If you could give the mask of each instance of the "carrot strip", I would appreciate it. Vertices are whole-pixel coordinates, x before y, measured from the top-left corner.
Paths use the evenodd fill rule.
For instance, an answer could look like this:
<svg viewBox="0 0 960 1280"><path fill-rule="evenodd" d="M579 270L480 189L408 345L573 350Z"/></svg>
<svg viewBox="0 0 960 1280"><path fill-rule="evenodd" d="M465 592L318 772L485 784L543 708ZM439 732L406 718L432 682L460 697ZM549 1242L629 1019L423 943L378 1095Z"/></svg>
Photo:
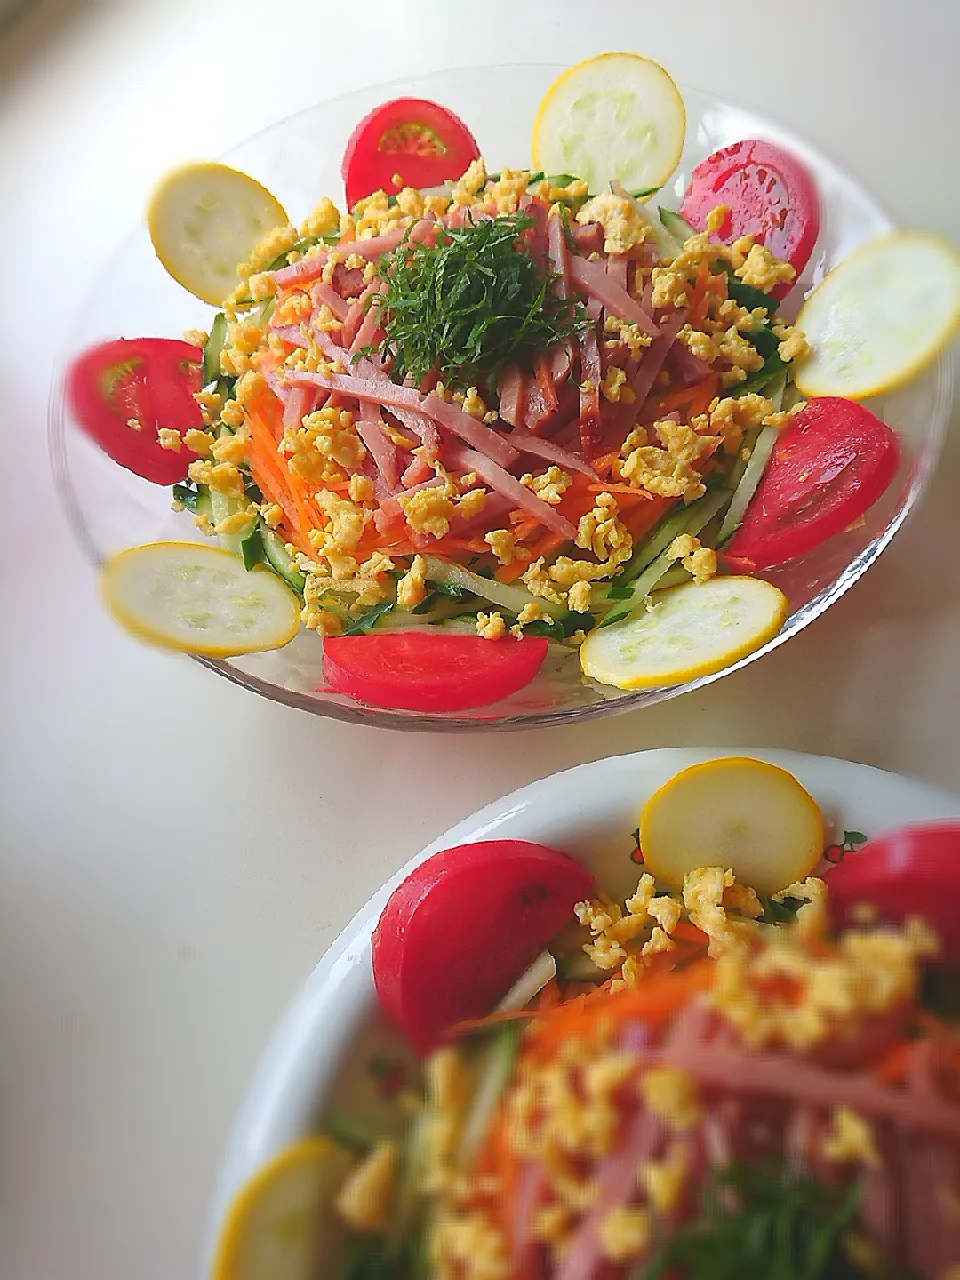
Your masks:
<svg viewBox="0 0 960 1280"><path fill-rule="evenodd" d="M592 464L598 475L603 475L608 474L613 471L616 466L621 460L618 452L613 452L599 456L594 459Z"/></svg>
<svg viewBox="0 0 960 1280"><path fill-rule="evenodd" d="M615 990L601 988L595 993L578 997L549 1010L537 1011L537 1020L530 1033L530 1050L538 1056L552 1057L569 1038L589 1035L606 1016L621 1023L638 1017L653 1026L664 1026L692 996L708 988L713 981L714 969L712 962L704 960L680 970L672 969L648 975L637 987Z"/></svg>
<svg viewBox="0 0 960 1280"><path fill-rule="evenodd" d="M637 504L633 509L624 515L623 521L633 538L635 542L645 535L662 517L674 504L674 499L654 496L651 501Z"/></svg>
<svg viewBox="0 0 960 1280"><path fill-rule="evenodd" d="M893 1086L902 1082L906 1077L910 1062L913 1056L915 1046L914 1042L904 1042L894 1045L874 1071L875 1078L883 1084L889 1086Z"/></svg>
<svg viewBox="0 0 960 1280"><path fill-rule="evenodd" d="M554 976L544 987L540 993L538 1001L538 1009L543 1010L556 1007L561 1001L560 990L556 979Z"/></svg>
<svg viewBox="0 0 960 1280"><path fill-rule="evenodd" d="M636 501L651 499L653 495L648 494L645 490L622 484L609 483L607 484L591 484L587 486L589 491L593 493L608 493L620 495Z"/></svg>
<svg viewBox="0 0 960 1280"><path fill-rule="evenodd" d="M719 393L720 387L720 376L716 373L710 373L701 383L697 384L699 394L690 401L689 414L691 419L701 414L705 414L713 400Z"/></svg>
<svg viewBox="0 0 960 1280"><path fill-rule="evenodd" d="M505 584L511 584L520 578L532 562L533 558L529 551L525 551L509 564L500 566L495 571L495 576L497 580Z"/></svg>

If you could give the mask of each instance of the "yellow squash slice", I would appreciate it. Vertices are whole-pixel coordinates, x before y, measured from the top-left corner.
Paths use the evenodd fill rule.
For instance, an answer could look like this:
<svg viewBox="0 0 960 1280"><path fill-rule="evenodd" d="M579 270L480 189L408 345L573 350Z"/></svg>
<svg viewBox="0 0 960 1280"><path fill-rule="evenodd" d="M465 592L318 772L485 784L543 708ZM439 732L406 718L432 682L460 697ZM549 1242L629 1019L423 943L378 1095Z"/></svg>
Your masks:
<svg viewBox="0 0 960 1280"><path fill-rule="evenodd" d="M648 800L642 812L639 834L646 868L666 886L681 890L685 874L701 866L717 866L734 870L737 881L767 896L807 877L817 864L825 846L823 817L815 800L789 771L749 757L728 757L694 765L678 773Z"/></svg>
<svg viewBox="0 0 960 1280"><path fill-rule="evenodd" d="M660 64L636 54L613 52L590 58L571 67L551 87L540 106L535 122L532 143L534 167L550 174L566 173L586 180L592 193L599 193L615 178L630 192L657 190L674 171L683 149L686 126L685 106L676 84Z"/></svg>
<svg viewBox="0 0 960 1280"><path fill-rule="evenodd" d="M717 577L703 584L687 583L653 594L651 608L605 628L594 629L580 647L581 666L588 677L622 689L643 689L680 683L719 671L762 646L780 630L788 614L788 600L778 588L762 580L745 576Z"/></svg>
<svg viewBox="0 0 960 1280"><path fill-rule="evenodd" d="M102 571L102 587L105 603L117 621L145 641L167 648L217 658L279 648L294 638L300 627L300 600L280 578L261 565L248 572L239 556L209 544L189 542L159 542L130 548L112 556Z"/></svg>
<svg viewBox="0 0 960 1280"><path fill-rule="evenodd" d="M248 260L255 246L275 227L287 225L288 219L283 207L269 191L249 175L220 163L199 163L185 166L170 173L155 190L148 208L148 228L157 256L170 274L191 293L211 305L220 306L239 284L237 265Z"/></svg>
<svg viewBox="0 0 960 1280"><path fill-rule="evenodd" d="M349 1248L347 1231L336 1218L332 1206L356 1158L325 1136L305 1139L284 1151L243 1188L225 1218L209 1280L318 1280L343 1264Z"/></svg>
<svg viewBox="0 0 960 1280"><path fill-rule="evenodd" d="M918 374L944 350L960 328L960 253L949 243L925 232L906 229L870 241L830 271L805 302L796 321L812 345L812 353L797 366L795 381L804 396L840 396L860 400L892 390Z"/></svg>

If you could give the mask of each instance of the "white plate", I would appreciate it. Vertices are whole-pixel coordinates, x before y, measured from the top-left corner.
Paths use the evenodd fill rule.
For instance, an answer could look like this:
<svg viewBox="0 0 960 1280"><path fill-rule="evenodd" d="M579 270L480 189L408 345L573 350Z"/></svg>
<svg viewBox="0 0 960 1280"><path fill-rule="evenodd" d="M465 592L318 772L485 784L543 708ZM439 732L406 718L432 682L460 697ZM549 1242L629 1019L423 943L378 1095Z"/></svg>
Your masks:
<svg viewBox="0 0 960 1280"><path fill-rule="evenodd" d="M371 936L391 890L418 864L442 848L493 837L532 838L562 849L588 864L611 894L634 888L639 872L630 858L633 831L645 800L675 773L691 764L725 755L749 755L788 768L816 798L836 834L850 828L874 836L898 826L925 820L960 818L960 798L922 783L847 761L783 751L710 750L667 748L597 761L540 780L484 808L447 831L413 859L364 905L324 956L289 1009L264 1056L232 1135L209 1218L208 1258L224 1211L242 1183L285 1145L312 1129L321 1108L335 1100L338 1110L376 1107L376 1089L356 1064L379 1047L397 1053L397 1043L378 1016L371 970Z"/></svg>

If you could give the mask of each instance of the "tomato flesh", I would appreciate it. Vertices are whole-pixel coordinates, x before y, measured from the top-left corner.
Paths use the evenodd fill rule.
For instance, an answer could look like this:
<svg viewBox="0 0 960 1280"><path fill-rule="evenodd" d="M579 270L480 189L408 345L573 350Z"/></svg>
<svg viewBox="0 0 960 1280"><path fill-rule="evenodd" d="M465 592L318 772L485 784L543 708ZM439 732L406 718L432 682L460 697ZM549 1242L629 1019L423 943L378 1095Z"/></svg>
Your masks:
<svg viewBox="0 0 960 1280"><path fill-rule="evenodd" d="M762 139L747 139L715 152L695 168L680 213L696 230L705 231L709 212L721 204L730 211L718 234L727 244L746 234L752 235L778 258L791 263L799 277L810 258L820 230L819 199L813 177L801 161L781 147ZM784 297L793 284L784 282L770 291L777 297Z"/></svg>
<svg viewBox="0 0 960 1280"><path fill-rule="evenodd" d="M184 341L152 338L112 340L90 348L73 361L66 375L66 392L73 414L81 428L102 450L123 467L156 484L170 485L186 479L189 464L198 456L182 444L179 453L161 448L158 435L159 428L171 428L181 432L203 428L202 412L193 395L201 389L203 350ZM129 426L131 419L139 423L139 430Z"/></svg>
<svg viewBox="0 0 960 1280"><path fill-rule="evenodd" d="M830 890L829 900L833 917L841 927L854 921L854 907L866 902L875 907L884 921L901 922L912 916L920 917L936 932L941 944L940 958L947 963L960 964L960 911L956 905L960 896L960 821L947 821L908 827L869 841L856 852L846 854L842 861L824 875Z"/></svg>
<svg viewBox="0 0 960 1280"><path fill-rule="evenodd" d="M749 571L771 568L803 555L852 525L881 497L897 473L901 454L896 435L882 420L861 405L838 397L819 397L810 400L783 429L756 492L737 531L727 545L724 558L730 564Z"/></svg>
<svg viewBox="0 0 960 1280"><path fill-rule="evenodd" d="M429 100L402 98L389 101L374 109L357 125L348 142L341 166L348 206L352 209L358 201L380 189L390 192L395 191L394 175L399 174L403 185L423 189L459 178L480 153L476 140L462 120L446 108Z"/></svg>
<svg viewBox="0 0 960 1280"><path fill-rule="evenodd" d="M541 637L507 638L491 641L479 637L397 632L388 634L329 637L324 641L324 673L328 686L335 691L378 707L429 712L455 711L484 706L499 701L527 685L537 674L547 653L548 641Z"/></svg>
<svg viewBox="0 0 960 1280"><path fill-rule="evenodd" d="M493 840L455 847L428 858L393 892L373 936L373 967L378 996L385 1012L422 1055L428 1053L458 1021L488 1014L572 916L574 903L592 895L596 884L588 871L571 857L546 846L522 840Z"/></svg>

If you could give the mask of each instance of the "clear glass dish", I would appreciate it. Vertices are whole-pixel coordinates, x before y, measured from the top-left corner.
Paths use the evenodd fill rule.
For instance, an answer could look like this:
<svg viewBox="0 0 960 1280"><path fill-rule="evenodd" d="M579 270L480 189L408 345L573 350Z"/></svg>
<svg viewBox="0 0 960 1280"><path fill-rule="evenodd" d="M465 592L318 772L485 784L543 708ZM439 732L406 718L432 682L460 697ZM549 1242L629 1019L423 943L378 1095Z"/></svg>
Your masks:
<svg viewBox="0 0 960 1280"><path fill-rule="evenodd" d="M554 645L536 681L507 700L471 711L437 714L377 709L324 690L321 639L304 631L285 649L226 660L194 659L219 674L263 696L322 716L407 730L506 729L564 723L640 708L709 684L779 646L821 614L860 577L886 547L925 488L943 446L952 394L952 364L945 356L910 385L870 404L901 436L904 460L895 482L859 527L839 536L806 557L766 575L787 594L792 612L781 632L764 647L723 671L672 687L628 693L583 681L575 652ZM349 133L366 112L388 98L405 95L433 98L447 105L469 123L491 168L529 165L529 138L539 101L562 68L554 65L512 65L449 70L373 87L317 105L272 126L229 151L222 159L256 176L276 194L295 221L301 219L323 195L342 192L338 166ZM76 534L95 565L122 547L163 539L200 537L189 514L171 511L169 490L150 484L116 465L84 436L72 420L59 376L52 387L49 415L50 452L57 486ZM825 157L776 124L682 85L687 108L687 141L678 169L659 198L677 207L693 167L716 148L755 135L783 143L805 160L818 180L822 203L822 231L811 261L783 310L788 319L824 273L863 241L891 227L890 220L866 192ZM62 360L100 339L152 335L179 336L186 327L206 328L213 313L168 277L155 256L144 224L123 241L91 292L68 337Z"/></svg>

